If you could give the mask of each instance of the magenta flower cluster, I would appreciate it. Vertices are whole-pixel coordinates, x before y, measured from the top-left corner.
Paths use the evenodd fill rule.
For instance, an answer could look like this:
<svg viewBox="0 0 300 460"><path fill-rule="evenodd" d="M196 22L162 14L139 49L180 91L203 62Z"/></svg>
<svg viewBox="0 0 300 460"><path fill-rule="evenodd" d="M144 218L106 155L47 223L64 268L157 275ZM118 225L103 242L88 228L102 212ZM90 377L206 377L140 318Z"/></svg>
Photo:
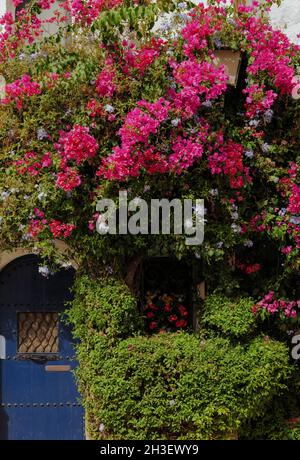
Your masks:
<svg viewBox="0 0 300 460"><path fill-rule="evenodd" d="M299 312L300 308L300 300L296 301L292 301L280 299L276 300L274 291L270 291L269 293L264 296L262 300L255 305L252 310L255 315L260 309L264 309L272 314L279 313L283 314L286 318L295 318Z"/></svg>

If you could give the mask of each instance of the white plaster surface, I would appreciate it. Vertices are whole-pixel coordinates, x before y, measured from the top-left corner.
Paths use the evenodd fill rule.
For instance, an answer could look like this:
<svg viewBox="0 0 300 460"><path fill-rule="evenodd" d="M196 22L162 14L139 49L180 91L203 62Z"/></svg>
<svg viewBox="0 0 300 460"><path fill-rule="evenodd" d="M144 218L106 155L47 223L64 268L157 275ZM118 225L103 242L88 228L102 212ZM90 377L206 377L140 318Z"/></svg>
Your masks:
<svg viewBox="0 0 300 460"><path fill-rule="evenodd" d="M287 34L292 41L300 45L300 38L297 38L297 35L300 34L300 0L283 0L281 6L273 6L270 13L270 17L273 25L281 30Z"/></svg>

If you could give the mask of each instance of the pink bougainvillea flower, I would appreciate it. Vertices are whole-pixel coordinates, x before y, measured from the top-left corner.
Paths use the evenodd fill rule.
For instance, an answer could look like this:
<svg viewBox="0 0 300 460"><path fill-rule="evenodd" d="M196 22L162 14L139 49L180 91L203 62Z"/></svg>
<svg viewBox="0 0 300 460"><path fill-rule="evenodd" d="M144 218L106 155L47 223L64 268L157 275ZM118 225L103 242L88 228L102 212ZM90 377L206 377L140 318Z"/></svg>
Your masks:
<svg viewBox="0 0 300 460"><path fill-rule="evenodd" d="M111 98L113 95L116 89L116 84L114 83L115 75L115 71L111 68L106 68L108 69L103 69L98 76L96 82L96 90L97 94L101 97L107 97Z"/></svg>
<svg viewBox="0 0 300 460"><path fill-rule="evenodd" d="M75 224L67 224L57 220L52 220L49 224L50 230L54 237L58 238L62 237L67 238L72 232L75 228Z"/></svg>
<svg viewBox="0 0 300 460"><path fill-rule="evenodd" d="M78 125L74 125L73 129L69 132L61 131L59 140L55 145L61 156L65 160L74 160L78 166L80 164L84 161L95 156L98 149L98 144L96 140L90 133L88 127Z"/></svg>
<svg viewBox="0 0 300 460"><path fill-rule="evenodd" d="M228 141L228 143L220 147L218 151L213 154L208 158L210 170L211 170L212 174L220 174L222 173L228 176L231 188L234 189L238 189L244 187L247 183L251 182L251 178L249 174L249 168L243 164L243 156L244 150L243 146L232 141Z"/></svg>
<svg viewBox="0 0 300 460"><path fill-rule="evenodd" d="M252 310L256 315L260 309L266 310L273 315L277 313L282 313L286 317L290 318L288 317L295 318L299 312L300 306L300 301L293 300L275 299L274 293L275 292L271 291L264 296L262 300L255 305Z"/></svg>
<svg viewBox="0 0 300 460"><path fill-rule="evenodd" d="M24 74L21 78L16 80L12 83L7 84L5 87L5 97L0 101L4 104L9 104L13 102L15 103L18 109L22 109L24 101L29 98L35 95L39 95L41 92L41 87L39 83L33 82L28 74Z"/></svg>
<svg viewBox="0 0 300 460"><path fill-rule="evenodd" d="M81 179L76 169L68 167L62 172L57 173L56 187L62 189L67 192L72 190L77 187L81 184Z"/></svg>

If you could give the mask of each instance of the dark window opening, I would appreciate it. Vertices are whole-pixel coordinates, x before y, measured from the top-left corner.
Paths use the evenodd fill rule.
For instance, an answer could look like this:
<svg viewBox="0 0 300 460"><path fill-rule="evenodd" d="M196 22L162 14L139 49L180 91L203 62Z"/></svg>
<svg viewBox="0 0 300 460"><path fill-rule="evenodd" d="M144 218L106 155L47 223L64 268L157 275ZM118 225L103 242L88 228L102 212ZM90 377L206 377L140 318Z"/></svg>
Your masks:
<svg viewBox="0 0 300 460"><path fill-rule="evenodd" d="M167 331L172 332L193 327L192 290L192 278L191 268L185 263L169 257L157 257L144 260L142 275L142 313L145 318L147 333L154 333Z"/></svg>

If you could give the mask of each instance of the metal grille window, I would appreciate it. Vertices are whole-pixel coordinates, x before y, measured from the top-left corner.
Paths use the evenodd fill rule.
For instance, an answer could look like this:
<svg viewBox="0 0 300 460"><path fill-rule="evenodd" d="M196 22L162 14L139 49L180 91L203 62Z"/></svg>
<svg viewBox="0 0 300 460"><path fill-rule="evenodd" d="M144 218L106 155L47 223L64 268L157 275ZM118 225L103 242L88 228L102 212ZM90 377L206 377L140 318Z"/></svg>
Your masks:
<svg viewBox="0 0 300 460"><path fill-rule="evenodd" d="M59 349L58 347L59 333L59 318L57 312L23 312L18 314L18 353L58 353Z"/></svg>

